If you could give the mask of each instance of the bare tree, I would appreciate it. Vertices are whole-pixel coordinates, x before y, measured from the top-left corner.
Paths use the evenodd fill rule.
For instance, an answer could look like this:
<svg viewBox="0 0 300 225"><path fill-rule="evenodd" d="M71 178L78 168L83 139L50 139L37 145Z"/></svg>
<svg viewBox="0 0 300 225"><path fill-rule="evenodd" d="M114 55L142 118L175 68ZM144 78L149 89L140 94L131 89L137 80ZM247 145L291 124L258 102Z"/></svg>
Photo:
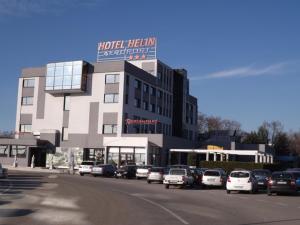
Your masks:
<svg viewBox="0 0 300 225"><path fill-rule="evenodd" d="M289 143L291 151L299 155L300 155L300 132L293 132L292 134L292 131L289 135Z"/></svg>

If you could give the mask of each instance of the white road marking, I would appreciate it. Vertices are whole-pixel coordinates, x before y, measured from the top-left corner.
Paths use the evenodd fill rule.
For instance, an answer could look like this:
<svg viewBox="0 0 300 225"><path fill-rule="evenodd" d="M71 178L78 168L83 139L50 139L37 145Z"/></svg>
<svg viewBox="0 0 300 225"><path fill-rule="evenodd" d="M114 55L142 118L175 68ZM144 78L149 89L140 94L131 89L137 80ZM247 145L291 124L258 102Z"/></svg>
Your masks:
<svg viewBox="0 0 300 225"><path fill-rule="evenodd" d="M274 203L281 206L288 206L288 204L279 202Z"/></svg>
<svg viewBox="0 0 300 225"><path fill-rule="evenodd" d="M57 178L59 176L55 175L49 175L48 178L53 179Z"/></svg>
<svg viewBox="0 0 300 225"><path fill-rule="evenodd" d="M115 189L112 189L112 191L115 191L121 193L138 198L147 202L151 204L160 208L168 213L172 216L174 217L182 223L186 225L190 224L189 223L177 214L169 209L160 204L143 197L141 197L139 193L134 194L130 193Z"/></svg>
<svg viewBox="0 0 300 225"><path fill-rule="evenodd" d="M187 225L190 224L174 212L160 204L145 198L137 195L131 194L131 195L136 197L145 201L162 209L167 212L171 215L177 219L182 223Z"/></svg>

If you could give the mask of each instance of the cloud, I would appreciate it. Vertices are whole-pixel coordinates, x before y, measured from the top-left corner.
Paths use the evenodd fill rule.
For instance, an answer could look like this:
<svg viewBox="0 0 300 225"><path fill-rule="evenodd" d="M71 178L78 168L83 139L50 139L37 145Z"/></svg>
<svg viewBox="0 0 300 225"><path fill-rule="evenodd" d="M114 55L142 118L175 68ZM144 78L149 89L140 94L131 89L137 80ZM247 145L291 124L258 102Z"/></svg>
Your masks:
<svg viewBox="0 0 300 225"><path fill-rule="evenodd" d="M96 0L0 0L0 16L27 16L37 14L54 13L58 13L70 8L85 6L88 6L96 2Z"/></svg>
<svg viewBox="0 0 300 225"><path fill-rule="evenodd" d="M214 79L221 78L233 78L240 77L238 78L245 77L261 76L270 75L275 75L290 72L292 67L293 67L297 64L296 61L290 61L286 62L282 62L262 67L254 66L256 65L251 65L243 67L239 67L226 70L223 70L211 73L196 77L191 77L190 80Z"/></svg>

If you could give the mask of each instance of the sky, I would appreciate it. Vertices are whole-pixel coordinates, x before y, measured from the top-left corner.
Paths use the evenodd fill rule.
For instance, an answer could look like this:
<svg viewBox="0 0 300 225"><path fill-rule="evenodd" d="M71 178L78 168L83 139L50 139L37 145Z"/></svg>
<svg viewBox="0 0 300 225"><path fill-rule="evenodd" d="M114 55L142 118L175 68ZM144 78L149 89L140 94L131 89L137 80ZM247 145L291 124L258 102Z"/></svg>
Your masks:
<svg viewBox="0 0 300 225"><path fill-rule="evenodd" d="M14 130L15 122L18 79L22 68L43 66L50 62L81 60L96 62L97 43L101 41L149 37L154 36L158 39L157 57L173 68L186 68L190 81L190 93L198 98L198 108L200 112L210 115L238 121L242 124L242 129L246 131L254 130L265 121L281 121L286 131L300 131L300 4L299 0L192 0L188 1L172 0L168 1L154 0L148 1L138 0L0 0L0 99L1 103L0 114L0 130L5 131Z"/></svg>

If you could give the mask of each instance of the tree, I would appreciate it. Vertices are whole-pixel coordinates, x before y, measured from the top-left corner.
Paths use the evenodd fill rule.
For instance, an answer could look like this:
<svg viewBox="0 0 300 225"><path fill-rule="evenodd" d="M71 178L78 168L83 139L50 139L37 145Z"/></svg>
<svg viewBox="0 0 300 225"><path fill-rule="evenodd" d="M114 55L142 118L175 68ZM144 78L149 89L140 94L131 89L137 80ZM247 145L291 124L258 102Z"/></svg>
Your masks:
<svg viewBox="0 0 300 225"><path fill-rule="evenodd" d="M287 134L283 132L281 132L277 134L274 139L274 145L275 153L278 155L288 155L293 152L291 152L289 139Z"/></svg>
<svg viewBox="0 0 300 225"><path fill-rule="evenodd" d="M293 132L295 133L290 133L288 137L289 139L290 150L294 153L298 155L300 155L300 132Z"/></svg>

